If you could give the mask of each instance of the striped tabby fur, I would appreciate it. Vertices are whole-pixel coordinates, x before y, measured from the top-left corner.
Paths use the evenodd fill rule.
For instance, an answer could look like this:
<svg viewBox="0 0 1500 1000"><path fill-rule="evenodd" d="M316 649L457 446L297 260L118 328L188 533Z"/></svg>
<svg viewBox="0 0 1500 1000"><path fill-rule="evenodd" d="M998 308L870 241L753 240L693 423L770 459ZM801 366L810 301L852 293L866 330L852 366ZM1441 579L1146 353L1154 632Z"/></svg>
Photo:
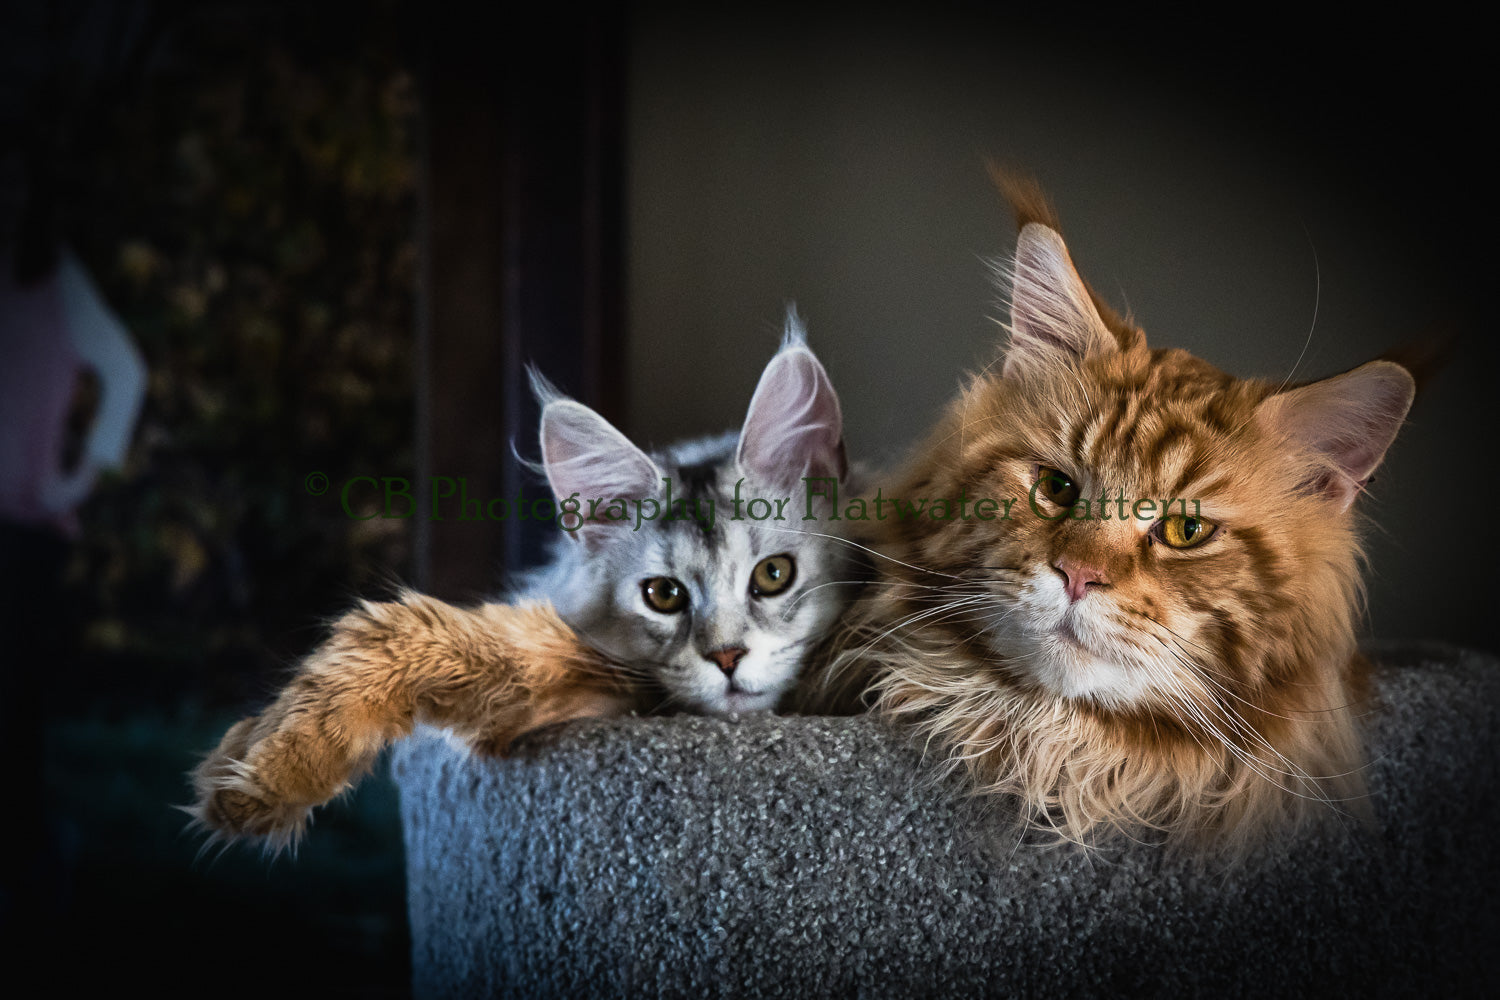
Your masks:
<svg viewBox="0 0 1500 1000"><path fill-rule="evenodd" d="M1380 360L1325 382L1295 387L1235 378L1180 350L1148 348L1143 333L1099 301L1075 273L1046 202L1031 184L1001 177L1022 229L1012 280L1010 339L1001 366L976 376L933 431L893 493L910 497L1018 497L1009 520L886 520L879 577L850 617L823 681L838 679L968 774L976 790L1015 796L1026 819L1068 841L1093 842L1112 832L1187 845L1247 849L1269 831L1358 808L1362 787L1357 713L1363 685L1354 635L1362 596L1353 501L1390 442L1411 401L1412 381L1403 369ZM1039 491L1035 513L1028 499L1042 469L1062 470L1088 498L1194 498L1217 528L1201 546L1178 550L1164 544L1154 520L1068 518Z"/></svg>

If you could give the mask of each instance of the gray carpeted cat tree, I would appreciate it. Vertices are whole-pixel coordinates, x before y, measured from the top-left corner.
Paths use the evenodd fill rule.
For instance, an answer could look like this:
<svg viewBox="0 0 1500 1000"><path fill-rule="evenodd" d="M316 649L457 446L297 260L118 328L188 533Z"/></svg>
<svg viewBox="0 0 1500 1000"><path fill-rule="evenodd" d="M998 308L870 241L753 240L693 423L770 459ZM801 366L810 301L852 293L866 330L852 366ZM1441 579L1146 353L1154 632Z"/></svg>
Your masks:
<svg viewBox="0 0 1500 1000"><path fill-rule="evenodd" d="M421 734L398 749L393 766L402 792L416 995L423 997L769 996L1317 996L1500 995L1500 753L1500 660L1439 645L1373 646L1379 700L1369 718L1374 829L1333 829L1302 838L1229 873L1197 870L1144 844L1093 852L1019 844L1007 834L1003 803L965 798L956 784L934 784L917 748L873 718L641 718L571 724L536 736L506 761L467 759L438 734Z"/></svg>

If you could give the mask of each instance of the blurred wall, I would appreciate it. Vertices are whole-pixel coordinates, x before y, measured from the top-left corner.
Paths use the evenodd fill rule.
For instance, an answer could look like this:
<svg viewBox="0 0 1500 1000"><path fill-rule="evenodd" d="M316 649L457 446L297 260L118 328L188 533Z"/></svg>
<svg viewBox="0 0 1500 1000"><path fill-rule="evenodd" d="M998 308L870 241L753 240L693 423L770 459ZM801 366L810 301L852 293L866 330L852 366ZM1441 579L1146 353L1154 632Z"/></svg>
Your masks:
<svg viewBox="0 0 1500 1000"><path fill-rule="evenodd" d="M630 432L645 442L739 425L760 368L774 350L784 301L795 300L844 400L850 446L860 458L897 458L932 422L963 376L993 358L1000 308L984 260L1011 250L1015 230L982 169L987 154L1035 171L1054 196L1075 261L1099 292L1142 323L1152 344L1182 346L1241 376L1318 378L1440 329L1461 334L1456 358L1422 397L1363 508L1373 517L1370 630L1379 637L1425 637L1499 647L1492 525L1478 517L1495 451L1475 420L1488 411L1494 352L1472 335L1481 311L1466 213L1480 192L1478 137L1463 127L1472 109L1461 50L1442 60L1409 26L1384 38L1318 38L1268 25L1180 34L1126 35L1124 26L1011 21L932 6L902 16L852 8L819 17L772 10L730 18L649 2L634 17L627 112Z"/></svg>

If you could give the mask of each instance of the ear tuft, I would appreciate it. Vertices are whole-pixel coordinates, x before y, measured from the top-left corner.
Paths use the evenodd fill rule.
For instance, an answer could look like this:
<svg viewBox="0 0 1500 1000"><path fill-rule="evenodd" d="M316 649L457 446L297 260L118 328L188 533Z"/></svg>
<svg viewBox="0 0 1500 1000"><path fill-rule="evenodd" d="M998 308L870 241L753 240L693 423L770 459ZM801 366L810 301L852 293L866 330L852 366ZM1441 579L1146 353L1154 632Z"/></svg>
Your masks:
<svg viewBox="0 0 1500 1000"><path fill-rule="evenodd" d="M1080 359L1117 350L1117 343L1095 306L1085 284L1075 270L1065 244L1056 231L1039 223L1030 223L1020 231L1012 274L1010 337L1004 367L1005 376L1032 374L1071 365Z"/></svg>
<svg viewBox="0 0 1500 1000"><path fill-rule="evenodd" d="M987 159L986 164L990 178L1012 210L1018 231L1030 224L1037 223L1056 231L1061 229L1055 209L1039 182L1030 174L999 162L993 159Z"/></svg>
<svg viewBox="0 0 1500 1000"><path fill-rule="evenodd" d="M794 308L789 308L782 347L767 365L755 390L739 440L737 460L741 469L770 485L795 488L803 477L843 478L847 472L840 403L825 369L806 345L804 328Z"/></svg>
<svg viewBox="0 0 1500 1000"><path fill-rule="evenodd" d="M1362 490L1391 445L1414 399L1415 385L1412 375L1400 365L1379 359L1333 377L1274 394L1258 405L1257 418L1268 430L1309 451L1325 466L1308 484L1336 503L1340 511L1347 509Z"/></svg>
<svg viewBox="0 0 1500 1000"><path fill-rule="evenodd" d="M798 312L795 303L788 303L787 307L782 341L778 351L782 352L797 348L807 349L807 335L805 325Z"/></svg>
<svg viewBox="0 0 1500 1000"><path fill-rule="evenodd" d="M569 398L560 390L533 365L528 363L525 367L526 374L529 386L539 406L544 409L553 402Z"/></svg>

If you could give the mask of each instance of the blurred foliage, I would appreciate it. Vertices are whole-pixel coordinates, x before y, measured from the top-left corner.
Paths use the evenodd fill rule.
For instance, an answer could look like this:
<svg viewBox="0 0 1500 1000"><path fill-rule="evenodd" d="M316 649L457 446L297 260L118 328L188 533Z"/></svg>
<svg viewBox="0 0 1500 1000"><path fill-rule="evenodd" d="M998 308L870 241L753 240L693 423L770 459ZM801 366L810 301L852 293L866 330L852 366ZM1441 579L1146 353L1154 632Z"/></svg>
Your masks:
<svg viewBox="0 0 1500 1000"><path fill-rule="evenodd" d="M181 699L238 705L264 697L289 665L317 641L321 619L409 572L410 530L403 520L351 521L340 511L336 491L314 498L303 487L309 472L325 472L335 484L352 475L411 475L413 464L416 106L408 43L397 4L375 3L359 7L220 4L178 8L135 85L104 96L98 127L72 136L60 174L68 183L59 225L132 333L150 368L149 395L126 468L103 479L81 514L84 533L68 568L66 586L84 684L65 693L69 701L92 690L112 702Z"/></svg>
<svg viewBox="0 0 1500 1000"><path fill-rule="evenodd" d="M125 468L103 477L79 515L82 534L68 549L59 600L38 571L27 625L45 637L55 662L9 678L28 725L42 715L45 851L30 865L50 906L61 978L148 983L155 994L283 990L401 996L410 991L396 789L382 774L325 811L297 861L269 865L252 850L194 860L200 841L185 831L186 772L238 714L257 706L322 635L321 621L410 573L409 524L398 520L350 521L336 495L309 496L307 476L412 475L414 432L416 99L408 5L380 0L363 5L161 0L143 57L97 87L70 80L52 168L58 239L74 248L133 337L149 368L148 397ZM97 386L86 385L80 415L97 405ZM76 962L77 942L90 942L91 962Z"/></svg>

